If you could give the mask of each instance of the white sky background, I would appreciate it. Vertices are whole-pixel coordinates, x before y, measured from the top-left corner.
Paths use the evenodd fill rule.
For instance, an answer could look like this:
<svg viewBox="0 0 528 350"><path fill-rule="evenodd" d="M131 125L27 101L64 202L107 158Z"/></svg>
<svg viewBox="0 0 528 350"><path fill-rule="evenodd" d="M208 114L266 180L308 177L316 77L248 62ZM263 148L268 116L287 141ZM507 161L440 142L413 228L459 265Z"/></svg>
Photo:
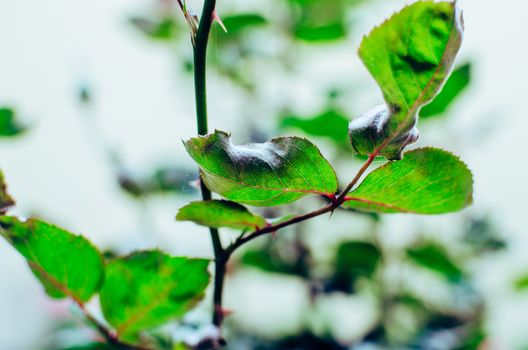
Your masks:
<svg viewBox="0 0 528 350"><path fill-rule="evenodd" d="M26 214L34 210L75 232L85 233L98 245L131 248L146 245L158 245L176 254L209 256L208 236L191 225L172 222L179 203L174 201L173 209L156 214L161 228L173 235L145 238L138 235L137 207L119 192L102 157L89 142L75 99L75 90L82 79L88 79L95 89L98 105L97 114L102 118L105 134L125 155L130 166L141 168L171 157L188 162L180 140L195 133L191 82L188 76L174 77L177 67L170 50L142 39L127 23L128 16L142 12L147 1L113 0L74 1L70 0L0 0L0 105L14 105L33 128L27 135L16 141L0 141L0 165L6 176L11 192L18 202L18 212ZM517 0L461 0L466 17L466 35L461 57L475 60L474 80L471 89L454 109L448 122L442 121L438 126L456 136L449 140L442 139L433 132L423 135L422 142L455 151L469 164L475 175L475 211L491 212L513 243L508 255L478 267L481 277L478 281L492 301L490 328L502 349L511 349L522 340L528 341L525 331L528 324L528 311L528 296L512 296L508 289L515 274L528 269L528 240L525 236L528 166L525 154L528 124L526 105L528 47L526 43L528 2ZM2 240L0 244L0 349L29 350L45 332L50 306L22 259ZM347 75L365 82L365 89L378 90L355 56L356 41L349 51L332 56L322 48L306 70L313 73L305 79L316 84L319 78L318 73L335 76L342 81ZM229 95L229 86L216 91L214 81L210 91L212 107L231 117L211 121L211 126L231 130L238 120L230 111L236 111L238 100ZM367 31L405 3L397 0L371 6L357 29ZM442 218L421 219L423 225L441 225ZM466 137L473 128L484 131L481 139ZM388 220L397 223L409 221L408 217L396 216ZM366 99L363 108L371 108L372 99ZM298 91L301 98L306 93L304 84Z"/></svg>

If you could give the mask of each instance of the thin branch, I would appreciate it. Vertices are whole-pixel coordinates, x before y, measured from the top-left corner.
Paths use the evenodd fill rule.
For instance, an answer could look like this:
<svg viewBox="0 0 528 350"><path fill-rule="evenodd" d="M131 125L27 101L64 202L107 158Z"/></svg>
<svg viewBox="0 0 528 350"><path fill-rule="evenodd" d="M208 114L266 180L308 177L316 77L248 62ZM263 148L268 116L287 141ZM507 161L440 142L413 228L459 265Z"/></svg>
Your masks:
<svg viewBox="0 0 528 350"><path fill-rule="evenodd" d="M292 225L332 212L343 204L346 200L346 196L354 187L358 182L377 156L378 152L375 152L369 156L368 160L362 166L354 178L341 193L330 205L300 216L298 216L286 221L275 225L271 225L255 231L247 236L239 238L224 251L227 261L233 252L243 245L252 240L263 235L276 232L279 230Z"/></svg>
<svg viewBox="0 0 528 350"><path fill-rule="evenodd" d="M106 341L108 343L114 346L119 349L126 350L153 350L152 348L146 347L140 345L130 344L119 340L115 332L114 332L108 328L100 322L88 311L83 303L78 300L74 300L75 303L79 308L82 312L84 316L97 330Z"/></svg>
<svg viewBox="0 0 528 350"><path fill-rule="evenodd" d="M372 153L362 167L358 172L354 178L349 184L341 193L338 197L337 202L338 203L337 207L341 206L346 200L346 197L350 191L351 191L361 178L367 169L368 169L379 153L380 148L379 150L378 148L374 153Z"/></svg>

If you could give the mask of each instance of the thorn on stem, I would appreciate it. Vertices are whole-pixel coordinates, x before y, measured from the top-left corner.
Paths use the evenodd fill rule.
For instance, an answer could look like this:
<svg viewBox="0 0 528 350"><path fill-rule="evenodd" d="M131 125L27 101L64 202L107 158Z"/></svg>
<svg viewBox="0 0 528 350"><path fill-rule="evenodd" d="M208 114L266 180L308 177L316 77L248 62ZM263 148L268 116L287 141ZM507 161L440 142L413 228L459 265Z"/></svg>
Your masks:
<svg viewBox="0 0 528 350"><path fill-rule="evenodd" d="M214 10L212 14L212 20L214 22L212 23L217 22L224 31L226 34L228 31L222 20L218 15L216 12L216 10Z"/></svg>

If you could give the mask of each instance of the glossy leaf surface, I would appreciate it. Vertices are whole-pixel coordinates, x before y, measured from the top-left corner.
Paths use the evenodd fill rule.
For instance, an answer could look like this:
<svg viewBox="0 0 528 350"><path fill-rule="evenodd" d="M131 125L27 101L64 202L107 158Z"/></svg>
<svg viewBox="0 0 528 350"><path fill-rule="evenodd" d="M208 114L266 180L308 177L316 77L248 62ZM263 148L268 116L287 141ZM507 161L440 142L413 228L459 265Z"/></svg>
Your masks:
<svg viewBox="0 0 528 350"><path fill-rule="evenodd" d="M80 302L86 302L100 289L104 278L104 261L98 250L88 241L84 237L75 235L55 226L36 219L30 219L24 222L12 217L0 217L0 233L21 255L25 257L31 269L44 286L48 295L54 298L70 297Z"/></svg>
<svg viewBox="0 0 528 350"><path fill-rule="evenodd" d="M463 27L462 15L455 3L447 2L419 1L403 9L374 30L364 38L359 50L360 57L380 87L387 105L384 113L364 115L362 122L354 121L350 124L349 133L353 143L359 143L366 147L354 147L362 154L370 154L385 147L388 143L392 143L389 148L381 150L380 154L390 159L401 159L403 149L417 133L415 129L418 113L422 107L431 101L439 91L448 77L461 44ZM397 143L398 139L402 141L399 148ZM370 148L366 148L370 141Z"/></svg>
<svg viewBox="0 0 528 350"><path fill-rule="evenodd" d="M465 164L450 153L439 149L425 148L407 152L405 158L401 161L388 163L369 174L357 189L348 194L349 200L343 206L347 208L353 208L368 211L384 213L402 213L439 214L459 211L472 203L472 174Z"/></svg>
<svg viewBox="0 0 528 350"><path fill-rule="evenodd" d="M258 229L266 226L267 222L262 216L251 213L248 209L241 205L234 202L222 200L212 200L208 201L203 201L193 202L182 208L180 210L176 218L180 221L191 221L203 226L218 228L225 227L242 230L249 229Z"/></svg>
<svg viewBox="0 0 528 350"><path fill-rule="evenodd" d="M182 316L201 300L209 282L208 261L201 259L191 259L183 257L171 257L159 251L145 251L134 253L128 256L111 261L107 266L105 283L100 293L100 298L104 316L111 325L115 327L120 337L127 339L134 339L140 331L162 325L171 320Z"/></svg>
<svg viewBox="0 0 528 350"><path fill-rule="evenodd" d="M337 180L334 170L315 145L305 139L296 137L286 137L276 138L262 144L232 145L229 135L218 130L214 134L191 139L184 143L188 152L201 168L202 172L202 179L209 189L231 200L241 203L257 206L276 206L290 203L310 194L327 195L333 195L337 190Z"/></svg>

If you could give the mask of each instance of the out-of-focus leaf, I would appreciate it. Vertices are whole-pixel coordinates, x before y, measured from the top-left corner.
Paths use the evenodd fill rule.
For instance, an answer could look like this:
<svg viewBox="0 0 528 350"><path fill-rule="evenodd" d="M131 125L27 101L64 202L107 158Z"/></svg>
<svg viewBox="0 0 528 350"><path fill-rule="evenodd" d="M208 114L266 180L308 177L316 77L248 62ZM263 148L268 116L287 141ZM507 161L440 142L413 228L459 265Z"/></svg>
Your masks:
<svg viewBox="0 0 528 350"><path fill-rule="evenodd" d="M466 314L463 318L459 315L432 312L419 335L416 341L416 348L423 349L435 348L434 344L443 344L446 349L461 350L475 350L482 349L481 346L486 338L486 334L481 325L481 320L479 315L470 316Z"/></svg>
<svg viewBox="0 0 528 350"><path fill-rule="evenodd" d="M179 168L177 167L161 167L152 174L143 178L139 177L135 177L127 173L120 174L118 181L122 190L135 197L140 197L168 193L175 193L179 194L186 193L191 193L195 191L195 189L191 184L192 181L198 179L198 175L197 171Z"/></svg>
<svg viewBox="0 0 528 350"><path fill-rule="evenodd" d="M338 0L334 0L330 1L326 0L291 0L290 2L293 7L291 17L292 23L291 28L294 38L308 43L312 42L315 43L333 41L346 38L347 34L346 11L350 1Z"/></svg>
<svg viewBox="0 0 528 350"><path fill-rule="evenodd" d="M420 115L423 118L427 118L443 114L460 95L470 85L471 79L471 70L472 68L470 63L466 63L454 70L440 93L435 98L431 103L426 106L421 110Z"/></svg>
<svg viewBox="0 0 528 350"><path fill-rule="evenodd" d="M245 14L238 14L232 15L222 16L222 20L228 32L227 35L236 35L250 28L258 27L266 25L268 22L264 17L259 14L251 13L247 13Z"/></svg>
<svg viewBox="0 0 528 350"><path fill-rule="evenodd" d="M344 207L376 212L389 213L442 214L461 210L472 203L472 174L465 164L450 153L439 149L428 148L409 151L402 161L388 163L369 174L357 189L349 193L348 201L344 203Z"/></svg>
<svg viewBox="0 0 528 350"><path fill-rule="evenodd" d="M380 151L380 155L392 160L401 159L403 147L416 140L418 133L415 129L420 109L435 97L447 79L462 41L463 22L461 12L454 2L419 1L403 9L374 30L364 38L359 50L360 57L382 90L386 104L385 108L363 115L360 119L351 121L349 132L355 150L361 154L370 154Z"/></svg>
<svg viewBox="0 0 528 350"><path fill-rule="evenodd" d="M450 258L443 248L436 244L432 243L409 248L406 252L407 257L414 263L439 274L451 281L458 281L463 275L461 268Z"/></svg>
<svg viewBox="0 0 528 350"><path fill-rule="evenodd" d="M159 251L146 251L134 253L128 256L111 261L107 266L105 283L100 293L100 299L103 313L108 322L114 326L120 338L135 340L139 332L162 325L171 320L179 318L191 309L203 298L205 290L209 282L208 261L203 259L193 259L181 257L171 257Z"/></svg>
<svg viewBox="0 0 528 350"><path fill-rule="evenodd" d="M60 228L35 219L30 219L24 222L12 217L0 217L0 233L21 255L25 257L32 271L44 286L48 295L54 298L70 297L79 302L86 302L100 289L104 278L104 261L98 250L84 237L75 235Z"/></svg>
<svg viewBox="0 0 528 350"><path fill-rule="evenodd" d="M340 39L346 37L347 33L345 24L342 22L336 22L317 26L311 26L307 24L302 24L298 25L295 29L295 34L296 38L306 41L315 42L326 41L330 41Z"/></svg>
<svg viewBox="0 0 528 350"><path fill-rule="evenodd" d="M295 128L300 130L309 135L328 138L335 142L338 146L347 145L348 143L348 136L347 132L348 118L336 110L328 110L319 115L309 118L303 118L292 115L287 116L282 119L280 124L281 128Z"/></svg>
<svg viewBox="0 0 528 350"><path fill-rule="evenodd" d="M256 206L275 206L291 203L309 194L334 195L337 190L337 179L334 170L315 145L305 139L296 137L287 137L275 138L263 144L232 145L229 134L217 130L214 134L191 139L185 142L186 150L202 169L202 179L209 189L233 201Z"/></svg>
<svg viewBox="0 0 528 350"><path fill-rule="evenodd" d="M257 229L265 227L268 224L262 216L251 213L246 207L234 202L222 200L212 200L208 201L203 201L193 202L180 209L176 217L177 221L191 221L204 226L216 228L225 227L244 230L249 229Z"/></svg>
<svg viewBox="0 0 528 350"><path fill-rule="evenodd" d="M2 215L6 213L8 209L14 205L15 203L14 201L7 192L7 186L5 183L3 172L0 169L0 215Z"/></svg>
<svg viewBox="0 0 528 350"><path fill-rule="evenodd" d="M464 242L470 245L474 249L476 254L483 253L500 251L507 247L507 243L501 236L497 229L490 220L488 216L477 218L472 218L469 222L464 237Z"/></svg>
<svg viewBox="0 0 528 350"><path fill-rule="evenodd" d="M4 107L0 107L0 138L5 137L11 137L16 136L24 132L26 128L18 123L16 119L16 114L13 109Z"/></svg>
<svg viewBox="0 0 528 350"><path fill-rule="evenodd" d="M528 289L528 274L517 279L514 284L516 290L524 290Z"/></svg>
<svg viewBox="0 0 528 350"><path fill-rule="evenodd" d="M156 20L140 17L134 17L130 19L130 23L148 37L152 39L159 40L170 40L174 39L175 35L179 32L177 24L173 18L167 18Z"/></svg>
<svg viewBox="0 0 528 350"><path fill-rule="evenodd" d="M247 266L255 268L270 273L284 274L304 277L308 276L309 271L306 260L306 250L300 253L292 251L290 255L286 258L280 255L275 251L267 249L256 249L247 251L242 256L241 263Z"/></svg>
<svg viewBox="0 0 528 350"><path fill-rule="evenodd" d="M355 282L361 277L371 278L381 260L381 253L377 247L367 242L354 241L341 244L338 248L335 263L335 273L328 284L327 291L341 291L347 293L353 292Z"/></svg>

